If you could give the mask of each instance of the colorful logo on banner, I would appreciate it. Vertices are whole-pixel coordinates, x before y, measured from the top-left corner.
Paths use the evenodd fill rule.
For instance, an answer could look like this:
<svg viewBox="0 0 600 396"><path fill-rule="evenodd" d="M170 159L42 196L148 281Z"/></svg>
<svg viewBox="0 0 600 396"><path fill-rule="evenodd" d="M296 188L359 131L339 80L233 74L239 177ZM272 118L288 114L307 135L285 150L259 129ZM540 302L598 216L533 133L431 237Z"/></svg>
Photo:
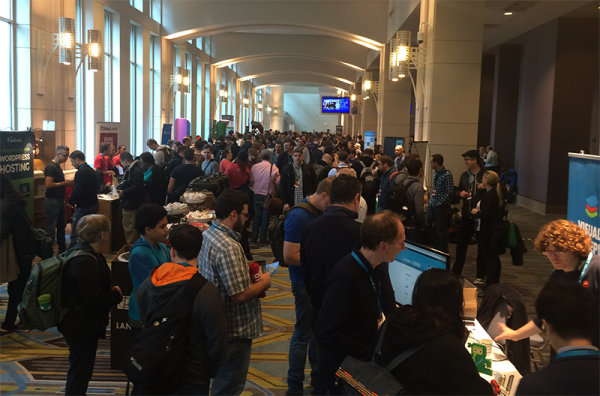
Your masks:
<svg viewBox="0 0 600 396"><path fill-rule="evenodd" d="M598 200L596 196L591 196L586 199L586 211L587 215L591 218L594 218L598 216Z"/></svg>

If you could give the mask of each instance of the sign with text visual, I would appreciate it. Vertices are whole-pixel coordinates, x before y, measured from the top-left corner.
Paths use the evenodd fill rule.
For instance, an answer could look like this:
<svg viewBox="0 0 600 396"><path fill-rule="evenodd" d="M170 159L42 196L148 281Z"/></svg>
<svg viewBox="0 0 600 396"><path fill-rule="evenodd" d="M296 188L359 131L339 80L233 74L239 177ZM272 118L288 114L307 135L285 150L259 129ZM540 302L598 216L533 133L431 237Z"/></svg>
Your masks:
<svg viewBox="0 0 600 396"><path fill-rule="evenodd" d="M172 134L172 124L163 124L163 126L161 136L161 144L165 144L166 145L171 138Z"/></svg>
<svg viewBox="0 0 600 396"><path fill-rule="evenodd" d="M579 225L592 239L592 251L595 255L600 254L600 215L599 210L600 188L600 156L569 153L570 160L569 171L568 198L568 210L567 219Z"/></svg>
<svg viewBox="0 0 600 396"><path fill-rule="evenodd" d="M34 169L33 165L35 142L35 136L34 132L28 131L2 131L0 134L0 173L6 174L10 179L15 189L27 197L28 201L27 208L27 213L31 218L33 215L33 177Z"/></svg>
<svg viewBox="0 0 600 396"><path fill-rule="evenodd" d="M99 146L102 144L114 145L116 149L119 143L123 141L123 139L120 135L120 123L110 122L96 122L96 134L97 138L94 155L99 152Z"/></svg>
<svg viewBox="0 0 600 396"><path fill-rule="evenodd" d="M373 131L365 131L364 136L364 149L374 149L375 143L375 132Z"/></svg>

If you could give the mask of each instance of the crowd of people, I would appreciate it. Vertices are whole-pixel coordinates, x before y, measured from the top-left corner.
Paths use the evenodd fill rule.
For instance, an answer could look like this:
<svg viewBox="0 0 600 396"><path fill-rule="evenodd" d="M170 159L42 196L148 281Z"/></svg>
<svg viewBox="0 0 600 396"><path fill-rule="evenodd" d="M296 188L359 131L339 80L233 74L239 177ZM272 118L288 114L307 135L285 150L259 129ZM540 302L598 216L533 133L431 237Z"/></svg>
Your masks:
<svg viewBox="0 0 600 396"><path fill-rule="evenodd" d="M281 197L285 219L281 261L288 266L295 306L296 322L289 350L288 395L303 395L307 357L311 365L310 379L316 395L340 393L335 373L345 357L371 360L382 324L387 323L381 358L384 365L408 349L424 345L411 359L391 372L410 394L493 394L493 388L480 377L465 346L468 333L463 322L464 299L460 278L471 237L477 233L477 281L482 288L500 282L500 259L507 194L517 173L499 173L497 156L489 146L484 160L477 149L463 153L466 170L460 176L457 189L440 153L427 158L434 173L432 192L426 193L422 180L424 163L419 154L396 146L394 159L383 154L381 145L365 149L363 139L320 133L266 133L231 134L207 141L186 138L160 146L153 138L147 141L148 151L135 158L125 148L101 145L92 169L86 162L84 153L59 145L54 160L46 166L47 234L56 236L59 252L83 250L91 254L71 260L64 271L64 292L73 306L59 328L69 346L69 369L65 394L85 394L93 370L98 340L105 336L109 310L124 298L118 285L113 285L109 269L99 249L106 241L112 225L98 210L97 193L113 181L113 173L123 177L118 189L127 244L131 244L129 266L134 290L129 297L129 323L134 343L142 337L158 311L180 305L180 296L201 278L202 285L191 305L190 320L191 337L177 394L212 395L239 395L243 391L249 368L252 341L263 333L260 297L272 286L269 272L254 283L250 278L248 243L267 244L271 216L263 204L270 195ZM591 239L577 225L560 219L544 227L536 240L535 249L547 255L555 269L536 303L537 318L520 330L501 327L498 339L520 340L545 329L557 354L555 362L543 371L525 377L517 394L550 394L553 389L563 389L565 393L598 394L598 288L600 281L600 258L591 254ZM411 305L397 306L387 266L405 247L405 241L427 244L447 253L452 204L462 204L459 239L453 271L431 270L423 272L416 282ZM15 330L16 310L34 258L26 243L34 244L21 193L15 191L6 175L1 175L2 243L13 243L20 274L9 283L9 302L2 335ZM178 202L187 185L199 176L223 172L231 185L216 198L213 224L203 233L191 225L167 226L166 202ZM75 208L69 249L65 240L65 187L74 186L68 204ZM77 172L73 181L66 181L60 166L69 158ZM152 391L134 387L134 395ZM568 380L552 373L569 372Z"/></svg>

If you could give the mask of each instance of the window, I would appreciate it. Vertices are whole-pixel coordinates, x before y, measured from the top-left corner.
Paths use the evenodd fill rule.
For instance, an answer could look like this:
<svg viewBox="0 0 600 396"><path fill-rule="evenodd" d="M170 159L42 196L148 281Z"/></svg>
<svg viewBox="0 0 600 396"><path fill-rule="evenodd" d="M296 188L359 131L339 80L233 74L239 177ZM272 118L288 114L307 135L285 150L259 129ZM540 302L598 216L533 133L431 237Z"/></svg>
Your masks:
<svg viewBox="0 0 600 396"><path fill-rule="evenodd" d="M173 121L176 119L181 117L182 99L182 93L175 90L175 86L172 87L175 92L175 100L173 117ZM174 61L173 74L176 75L178 71L178 69L181 65L181 50L179 46L175 46L174 57Z"/></svg>
<svg viewBox="0 0 600 396"><path fill-rule="evenodd" d="M203 37L198 37L196 40L196 47L201 50L203 49Z"/></svg>
<svg viewBox="0 0 600 396"><path fill-rule="evenodd" d="M112 56L112 39L111 18L110 14L106 12L105 14L104 45L104 117L104 121L109 122L113 121L112 112L112 65L113 61Z"/></svg>
<svg viewBox="0 0 600 396"><path fill-rule="evenodd" d="M162 1L160 0L150 0L150 17L159 23L162 23Z"/></svg>
<svg viewBox="0 0 600 396"><path fill-rule="evenodd" d="M150 137L157 139L156 138L154 127L155 122L154 119L155 86L154 88L156 71L155 70L155 36L150 36L149 53L149 121ZM157 141L161 141L158 138Z"/></svg>
<svg viewBox="0 0 600 396"><path fill-rule="evenodd" d="M78 150L85 151L84 116L84 109L83 105L84 101L83 83L84 69L81 70L76 77L76 149ZM82 22L82 0L76 0L75 27L75 41L81 43L82 41L82 33L83 29Z"/></svg>
<svg viewBox="0 0 600 396"><path fill-rule="evenodd" d="M136 106L137 104L136 99L137 93L136 74L136 42L135 27L131 26L130 29L130 146L132 154L137 154L136 149L136 129L137 125L136 118Z"/></svg>
<svg viewBox="0 0 600 396"><path fill-rule="evenodd" d="M202 70L202 61L198 58L196 58L196 119L196 136L202 136L202 123L203 125L202 111L203 107L202 106L203 102L202 97L203 97L202 86L203 77Z"/></svg>
<svg viewBox="0 0 600 396"><path fill-rule="evenodd" d="M189 93L182 96L185 101L185 117L188 121L192 122L192 85L193 81L192 66L192 57L190 53L186 53L185 58L186 56L186 62L185 69L189 70L189 84L187 88Z"/></svg>
<svg viewBox="0 0 600 396"><path fill-rule="evenodd" d="M134 7L140 11L143 12L143 0L130 0L130 5Z"/></svg>
<svg viewBox="0 0 600 396"><path fill-rule="evenodd" d="M205 62L204 65L204 103L205 107L204 118L204 138L208 139L210 135L211 122L210 111L210 94L211 80L210 65Z"/></svg>
<svg viewBox="0 0 600 396"><path fill-rule="evenodd" d="M12 1L0 1L0 53L5 54L0 61L0 130L8 127L13 128L13 69L12 65L13 59L13 37L12 33L13 29L12 10Z"/></svg>

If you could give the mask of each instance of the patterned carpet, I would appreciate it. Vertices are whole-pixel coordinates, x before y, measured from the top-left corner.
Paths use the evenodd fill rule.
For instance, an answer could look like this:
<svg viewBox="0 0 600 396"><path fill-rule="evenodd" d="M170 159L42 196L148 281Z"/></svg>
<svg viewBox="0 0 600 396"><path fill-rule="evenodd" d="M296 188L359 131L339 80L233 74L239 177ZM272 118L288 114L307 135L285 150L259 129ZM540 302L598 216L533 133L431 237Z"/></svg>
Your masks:
<svg viewBox="0 0 600 396"><path fill-rule="evenodd" d="M47 395L64 393L64 387L68 365L68 350L61 334L55 330L44 332L20 332L0 338L0 395ZM283 395L287 389L288 350L295 320L293 297L287 269L281 267L279 273L272 278L272 287L262 301L263 317L265 331L262 337L254 341L249 372L244 395ZM502 256L502 281L510 284L522 293L529 313L533 313L534 300L551 271L551 265L543 255L533 251L533 242L540 226L560 216L545 216L511 204L511 218L519 225L529 251L525 258L525 265L521 267L512 266L510 255ZM110 347L110 333L108 339L100 341L93 378L88 390L88 394L125 394L125 375L119 370L111 370L109 363ZM462 275L473 282L475 276L475 257L477 249L474 245L469 247L466 266ZM272 261L271 251L266 246L252 245L253 259ZM0 287L0 315L4 316L7 301L6 284ZM304 393L308 395L311 388L306 380ZM455 245L451 245L451 253L454 257Z"/></svg>

